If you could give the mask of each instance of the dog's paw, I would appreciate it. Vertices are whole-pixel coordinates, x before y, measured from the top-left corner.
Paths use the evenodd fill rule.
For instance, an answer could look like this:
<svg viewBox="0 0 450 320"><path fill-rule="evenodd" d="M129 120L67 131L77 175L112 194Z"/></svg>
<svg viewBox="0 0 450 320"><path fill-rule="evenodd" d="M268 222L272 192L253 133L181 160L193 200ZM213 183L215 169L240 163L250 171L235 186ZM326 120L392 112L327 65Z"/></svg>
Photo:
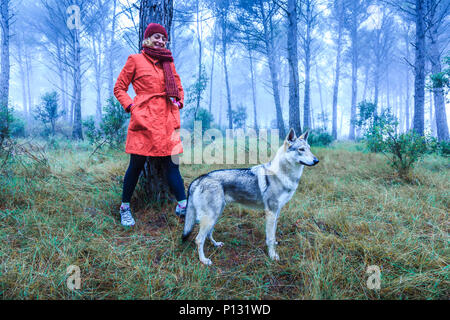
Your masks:
<svg viewBox="0 0 450 320"><path fill-rule="evenodd" d="M202 263L209 266L210 265L212 265L212 261L210 259L204 258L206 259L201 260Z"/></svg>
<svg viewBox="0 0 450 320"><path fill-rule="evenodd" d="M217 242L213 245L216 247L221 247L225 244L222 242Z"/></svg>
<svg viewBox="0 0 450 320"><path fill-rule="evenodd" d="M269 255L272 260L278 261L280 260L279 255L275 252L271 253L269 254L271 255Z"/></svg>

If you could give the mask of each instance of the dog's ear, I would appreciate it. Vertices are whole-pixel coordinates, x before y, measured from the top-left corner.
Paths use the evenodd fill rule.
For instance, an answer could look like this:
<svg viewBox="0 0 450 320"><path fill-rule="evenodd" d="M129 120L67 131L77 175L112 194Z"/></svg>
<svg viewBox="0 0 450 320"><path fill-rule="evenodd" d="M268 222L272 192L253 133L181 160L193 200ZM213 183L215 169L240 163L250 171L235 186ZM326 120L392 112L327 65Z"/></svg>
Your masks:
<svg viewBox="0 0 450 320"><path fill-rule="evenodd" d="M287 141L291 143L293 143L297 138L295 134L295 132L293 128L291 128L286 138L286 142Z"/></svg>
<svg viewBox="0 0 450 320"><path fill-rule="evenodd" d="M308 130L300 136L299 139L303 139L303 140L307 141L309 134L309 130Z"/></svg>

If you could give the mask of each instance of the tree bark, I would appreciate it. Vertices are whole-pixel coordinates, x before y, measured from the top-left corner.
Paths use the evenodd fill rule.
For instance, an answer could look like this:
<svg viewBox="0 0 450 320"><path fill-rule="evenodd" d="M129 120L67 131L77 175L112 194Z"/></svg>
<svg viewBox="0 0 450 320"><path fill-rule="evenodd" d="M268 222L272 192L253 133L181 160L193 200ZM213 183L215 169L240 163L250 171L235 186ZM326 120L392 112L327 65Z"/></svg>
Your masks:
<svg viewBox="0 0 450 320"><path fill-rule="evenodd" d="M275 59L275 54L273 46L273 39L270 28L269 24L271 23L272 17L271 15L267 16L264 6L263 1L259 0L259 6L263 23L263 29L265 44L265 49L268 60L271 77L272 87L275 104L276 112L277 127L279 131L281 137L285 137L286 135L282 113L280 97L278 76Z"/></svg>
<svg viewBox="0 0 450 320"><path fill-rule="evenodd" d="M405 130L407 133L410 129L410 73L409 66L407 66L406 69L406 74L405 78L406 82L406 86L405 91L406 89L405 98ZM405 43L406 55L406 59L408 62L410 58L409 43L409 25L407 29L405 32L405 38L404 36Z"/></svg>
<svg viewBox="0 0 450 320"><path fill-rule="evenodd" d="M222 37L222 48L223 62L225 81L226 85L228 110L227 115L229 121L228 122L228 127L229 129L233 129L232 113L231 96L229 78L228 74L227 55L227 18L223 15L227 13L222 13L221 17Z"/></svg>
<svg viewBox="0 0 450 320"><path fill-rule="evenodd" d="M10 36L10 15L9 10L10 0L2 0L0 6L0 10L1 36L1 63L0 86L0 107L7 108L9 104L9 92L10 70L10 50L9 46Z"/></svg>
<svg viewBox="0 0 450 320"><path fill-rule="evenodd" d="M253 103L254 123L254 128L257 134L259 131L258 121L257 114L256 95L256 89L254 71L253 61L252 50L250 46L251 45L248 46L250 65L251 80L252 88L252 99Z"/></svg>
<svg viewBox="0 0 450 320"><path fill-rule="evenodd" d="M212 113L213 90L213 78L214 74L215 56L216 49L217 35L217 24L215 24L214 28L213 41L213 45L212 60L210 78L210 90L209 97L210 95L209 104L209 112Z"/></svg>
<svg viewBox="0 0 450 320"><path fill-rule="evenodd" d="M114 54L113 54L115 46L116 16L117 0L113 0L113 12L111 30L109 48L109 65L108 72L109 70L108 83L108 94L109 96L113 96L114 79Z"/></svg>
<svg viewBox="0 0 450 320"><path fill-rule="evenodd" d="M357 24L353 23L351 30L351 48L352 70L352 79L351 110L350 120L349 139L354 141L355 137L355 126L354 122L356 119L357 90L357 83L358 61L358 43Z"/></svg>
<svg viewBox="0 0 450 320"><path fill-rule="evenodd" d="M74 42L73 46L74 50L73 49L74 58L73 62L74 66L73 81L73 104L74 118L72 134L72 139L83 140L82 123L81 97L81 57L80 36L79 31L76 27L73 31L73 38Z"/></svg>
<svg viewBox="0 0 450 320"><path fill-rule="evenodd" d="M201 92L202 90L200 86L202 74L202 28L200 19L199 6L199 1L201 0L196 0L196 16L197 38L197 42L199 47L198 66L198 80L197 78L198 83L197 88L197 103L196 108L194 114L194 119L196 119L197 113L198 110L200 106L201 96Z"/></svg>
<svg viewBox="0 0 450 320"><path fill-rule="evenodd" d="M340 74L341 60L342 43L343 25L344 25L343 18L344 18L343 13L343 3L338 0L337 4L339 7L337 8L338 12L338 30L337 49L335 67L335 75L333 89L332 115L332 135L335 140L338 136L337 123L337 111L338 95Z"/></svg>
<svg viewBox="0 0 450 320"><path fill-rule="evenodd" d="M287 45L288 53L289 75L289 127L294 129L297 134L301 134L300 111L299 80L298 65L298 38L297 19L298 17L296 0L288 0L288 10L287 14L288 20ZM255 124L256 122L256 108L255 110Z"/></svg>
<svg viewBox="0 0 450 320"><path fill-rule="evenodd" d="M434 112L435 116L435 120L437 135L439 141L444 141L449 140L449 133L446 114L444 93L443 88L433 88L434 104L435 110ZM439 48L438 40L439 30L439 23L435 20L429 31L430 45L430 56L431 68L432 74L436 74L442 72L441 63L441 56ZM433 128L433 119L431 116L430 120Z"/></svg>
<svg viewBox="0 0 450 320"><path fill-rule="evenodd" d="M424 6L423 0L416 0L416 6L415 11L416 15L415 20L416 29L415 50L415 62L414 67L415 71L414 92L414 108L413 129L419 134L423 136L424 134L424 101L425 79L425 41L424 18Z"/></svg>
<svg viewBox="0 0 450 320"><path fill-rule="evenodd" d="M311 26L310 22L311 14L310 1L308 0L306 2L306 37L304 45L305 57L305 74L304 109L304 125L303 123L304 130L312 129L312 113L310 109L310 79L311 57Z"/></svg>

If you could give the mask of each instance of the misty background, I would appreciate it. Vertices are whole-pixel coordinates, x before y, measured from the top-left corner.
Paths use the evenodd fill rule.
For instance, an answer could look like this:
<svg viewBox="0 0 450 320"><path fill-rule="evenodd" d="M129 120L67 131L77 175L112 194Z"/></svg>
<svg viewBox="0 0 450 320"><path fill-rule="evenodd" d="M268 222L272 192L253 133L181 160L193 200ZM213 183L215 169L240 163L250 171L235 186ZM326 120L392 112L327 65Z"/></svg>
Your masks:
<svg viewBox="0 0 450 320"><path fill-rule="evenodd" d="M437 122L445 123L446 136L442 139L448 139L448 90L442 90L443 102L439 100L430 85L430 75L450 67L444 63L449 47L449 2L437 0L416 1L322 0L228 0L203 0L189 1L175 0L169 48L173 52L175 63L185 91L185 107L181 112L183 128L188 117L202 109L212 114L213 126L223 129L232 127L267 128L324 129L339 139L358 138L359 133L349 121L358 115L357 105L364 100L377 103L379 113L389 108L399 121L401 131L412 129L415 113L415 69L417 65L417 3L422 4L424 47L423 121L425 131L438 137ZM40 124L33 116L44 95L53 92L58 93L58 109L65 112L57 121L57 131L69 137L83 138L81 122L90 117L100 123L104 105L113 94L113 86L128 56L139 52L139 1L119 0L70 1L66 0L2 0L2 21L2 46L5 46L5 20L9 29L9 61L10 67L9 104L14 107L14 114L23 120L26 134L38 134ZM72 5L79 7L81 24L75 33L70 27L75 11L68 9ZM6 66L6 53L2 51L2 77ZM437 103L443 104L444 116L436 112ZM292 72L298 69L298 80ZM135 94L130 84L130 97ZM3 12L7 3L9 12Z"/></svg>

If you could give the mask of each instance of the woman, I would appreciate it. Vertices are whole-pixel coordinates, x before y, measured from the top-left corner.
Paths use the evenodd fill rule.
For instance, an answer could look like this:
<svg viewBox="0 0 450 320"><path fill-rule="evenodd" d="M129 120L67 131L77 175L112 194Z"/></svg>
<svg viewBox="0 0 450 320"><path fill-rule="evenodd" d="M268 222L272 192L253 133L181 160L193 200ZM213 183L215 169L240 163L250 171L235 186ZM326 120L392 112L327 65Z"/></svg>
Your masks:
<svg viewBox="0 0 450 320"><path fill-rule="evenodd" d="M175 196L178 202L176 214L180 216L185 214L186 198L183 180L179 172L178 155L183 152L179 133L180 123L180 114L179 109L183 108L184 94L180 78L175 69L171 52L165 48L168 37L167 32L163 26L152 22L145 30L141 53L130 55L116 82L114 89L114 94L126 111L132 113L128 129L125 152L130 154L130 162L124 178L122 204L120 208L121 222L123 226L131 226L135 224L130 207L130 201L147 156L162 157L167 163L167 176L170 189ZM132 82L136 95L132 100L127 92L130 83Z"/></svg>

